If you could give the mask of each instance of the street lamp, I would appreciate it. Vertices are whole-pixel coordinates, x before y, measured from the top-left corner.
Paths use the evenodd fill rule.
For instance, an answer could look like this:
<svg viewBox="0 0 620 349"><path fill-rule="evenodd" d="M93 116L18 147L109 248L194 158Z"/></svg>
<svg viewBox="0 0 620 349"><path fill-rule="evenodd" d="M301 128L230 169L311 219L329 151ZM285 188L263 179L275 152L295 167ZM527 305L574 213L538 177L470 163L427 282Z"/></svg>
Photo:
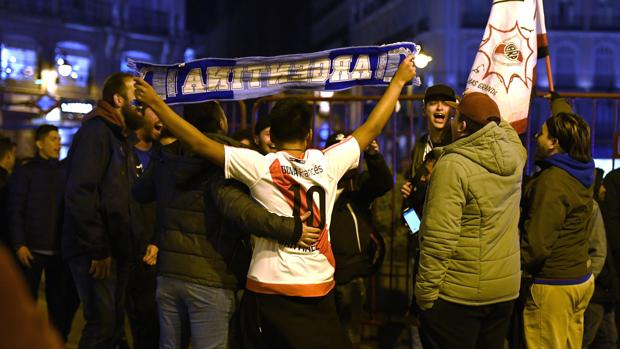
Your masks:
<svg viewBox="0 0 620 349"><path fill-rule="evenodd" d="M420 54L416 55L414 62L416 67L421 69L425 68L428 64L428 63L432 61L432 57L423 53L418 53Z"/></svg>
<svg viewBox="0 0 620 349"><path fill-rule="evenodd" d="M58 67L57 69L60 76L67 77L71 74L73 69L72 68L71 64L63 57L58 57L57 62Z"/></svg>

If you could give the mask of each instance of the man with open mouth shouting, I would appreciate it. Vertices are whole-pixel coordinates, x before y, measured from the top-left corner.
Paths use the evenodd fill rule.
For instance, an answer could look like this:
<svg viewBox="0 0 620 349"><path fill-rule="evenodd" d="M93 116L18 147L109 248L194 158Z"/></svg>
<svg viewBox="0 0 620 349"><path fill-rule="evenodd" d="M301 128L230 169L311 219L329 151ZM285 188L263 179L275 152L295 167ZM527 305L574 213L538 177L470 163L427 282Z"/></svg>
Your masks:
<svg viewBox="0 0 620 349"><path fill-rule="evenodd" d="M409 174L405 183L401 188L401 193L404 200L403 206L408 207L414 207L413 202L419 195L414 195L416 183L416 174L420 172L420 168L426 156L434 147L445 146L451 142L450 122L449 118L454 112L451 107L446 104L445 101L456 102L455 91L448 86L439 84L429 87L425 92L424 101L424 113L427 119L428 131L416 140L411 155L411 168L407 171Z"/></svg>

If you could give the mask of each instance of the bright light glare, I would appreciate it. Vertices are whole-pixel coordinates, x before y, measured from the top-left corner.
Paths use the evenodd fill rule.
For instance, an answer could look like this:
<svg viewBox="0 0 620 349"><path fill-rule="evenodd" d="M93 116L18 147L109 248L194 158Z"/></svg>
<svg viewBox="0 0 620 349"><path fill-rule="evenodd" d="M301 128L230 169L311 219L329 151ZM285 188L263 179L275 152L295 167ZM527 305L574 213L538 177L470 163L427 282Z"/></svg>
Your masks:
<svg viewBox="0 0 620 349"><path fill-rule="evenodd" d="M70 75L72 71L72 69L71 65L68 64L58 65L58 72L61 76L66 77Z"/></svg>
<svg viewBox="0 0 620 349"><path fill-rule="evenodd" d="M324 114L328 114L330 111L330 106L329 102L325 101L321 101L320 103L319 101L319 109L320 113Z"/></svg>
<svg viewBox="0 0 620 349"><path fill-rule="evenodd" d="M46 121L51 122L60 121L61 119L61 112L60 108L57 107L48 112L45 117Z"/></svg>
<svg viewBox="0 0 620 349"><path fill-rule="evenodd" d="M416 55L414 62L416 67L421 69L425 68L428 64L428 63L432 61L432 57L423 53L419 53L421 54Z"/></svg>

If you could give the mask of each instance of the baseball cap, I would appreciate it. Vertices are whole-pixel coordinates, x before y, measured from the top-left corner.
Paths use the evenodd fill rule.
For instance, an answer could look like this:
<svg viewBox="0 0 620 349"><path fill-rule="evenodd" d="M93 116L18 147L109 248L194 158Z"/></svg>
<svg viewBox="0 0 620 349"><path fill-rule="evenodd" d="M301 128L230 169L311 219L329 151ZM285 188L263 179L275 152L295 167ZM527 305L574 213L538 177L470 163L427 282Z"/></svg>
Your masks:
<svg viewBox="0 0 620 349"><path fill-rule="evenodd" d="M432 101L456 101L455 93L453 89L446 85L441 84L437 84L429 87L425 90L424 103Z"/></svg>
<svg viewBox="0 0 620 349"><path fill-rule="evenodd" d="M449 105L471 120L480 124L485 125L492 121L494 121L499 124L501 117L499 108L494 100L486 94L479 92L472 92L464 95L464 96L459 103L453 102L445 102Z"/></svg>

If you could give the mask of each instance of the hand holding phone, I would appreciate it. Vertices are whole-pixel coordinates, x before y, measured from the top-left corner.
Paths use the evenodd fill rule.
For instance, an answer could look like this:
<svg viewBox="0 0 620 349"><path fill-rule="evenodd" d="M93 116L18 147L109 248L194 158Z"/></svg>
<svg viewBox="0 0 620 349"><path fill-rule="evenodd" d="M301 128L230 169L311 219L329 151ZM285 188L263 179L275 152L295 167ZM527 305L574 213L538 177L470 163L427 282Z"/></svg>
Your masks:
<svg viewBox="0 0 620 349"><path fill-rule="evenodd" d="M403 217L407 226L409 229L411 234L415 234L419 231L420 227L421 221L414 209L415 208L407 208L403 213Z"/></svg>

